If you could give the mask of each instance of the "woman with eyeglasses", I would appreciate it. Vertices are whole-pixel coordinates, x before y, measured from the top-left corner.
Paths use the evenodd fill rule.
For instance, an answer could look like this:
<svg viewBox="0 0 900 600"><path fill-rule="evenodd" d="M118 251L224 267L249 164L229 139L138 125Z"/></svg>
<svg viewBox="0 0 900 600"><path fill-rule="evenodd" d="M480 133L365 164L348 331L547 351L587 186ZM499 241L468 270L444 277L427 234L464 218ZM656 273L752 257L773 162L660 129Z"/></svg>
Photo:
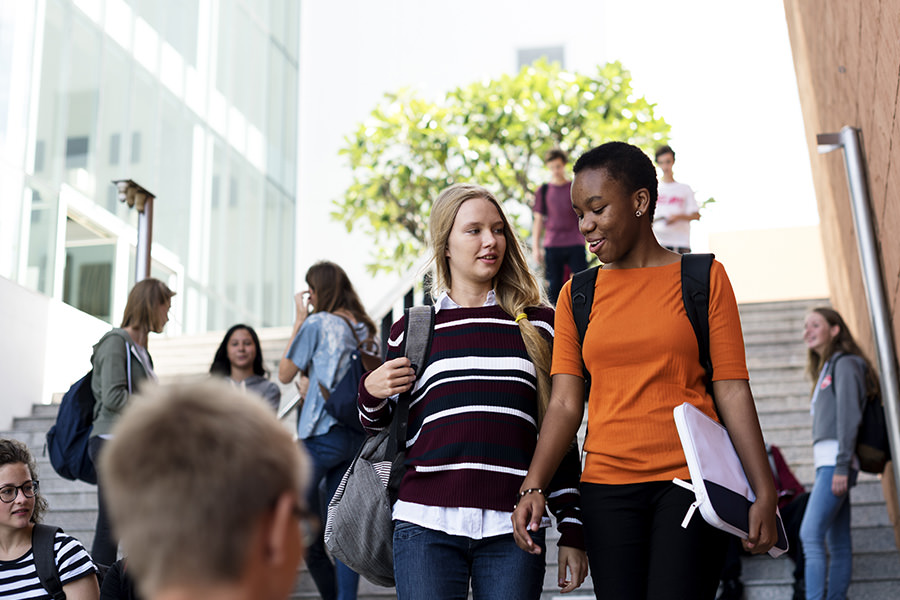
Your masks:
<svg viewBox="0 0 900 600"><path fill-rule="evenodd" d="M32 600L51 600L50 592L44 589L38 576L32 542L33 529L47 509L47 502L40 494L35 462L26 446L17 440L0 439L0 598L28 598ZM100 597L95 568L91 558L78 540L59 531L55 534L54 561L66 600L96 600Z"/></svg>

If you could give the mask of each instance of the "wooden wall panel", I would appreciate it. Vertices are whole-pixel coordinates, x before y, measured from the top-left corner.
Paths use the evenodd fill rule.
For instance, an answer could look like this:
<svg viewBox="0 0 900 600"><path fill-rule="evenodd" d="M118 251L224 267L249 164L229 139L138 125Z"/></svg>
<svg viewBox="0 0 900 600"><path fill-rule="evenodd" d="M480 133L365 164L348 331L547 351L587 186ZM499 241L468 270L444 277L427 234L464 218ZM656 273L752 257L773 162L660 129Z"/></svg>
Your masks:
<svg viewBox="0 0 900 600"><path fill-rule="evenodd" d="M818 0L783 0L792 49L818 205L832 301L871 356L873 346L852 218L847 179L841 153L818 155L815 134L836 132L846 125L862 129L872 204L888 303L892 314L895 342L900 339L900 179L900 17L900 0L845 0L841 2L822 2Z"/></svg>

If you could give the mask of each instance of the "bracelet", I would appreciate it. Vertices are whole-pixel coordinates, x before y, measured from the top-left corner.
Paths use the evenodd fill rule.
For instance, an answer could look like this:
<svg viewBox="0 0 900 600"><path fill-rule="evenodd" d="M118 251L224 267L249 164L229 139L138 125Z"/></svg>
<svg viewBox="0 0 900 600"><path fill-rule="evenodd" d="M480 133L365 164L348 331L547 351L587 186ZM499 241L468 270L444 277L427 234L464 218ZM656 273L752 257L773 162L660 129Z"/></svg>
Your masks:
<svg viewBox="0 0 900 600"><path fill-rule="evenodd" d="M518 505L519 501L526 495L533 493L539 493L546 498L546 494L544 492L542 488L529 488L522 491L517 494L517 499L516 503L513 508L515 509Z"/></svg>

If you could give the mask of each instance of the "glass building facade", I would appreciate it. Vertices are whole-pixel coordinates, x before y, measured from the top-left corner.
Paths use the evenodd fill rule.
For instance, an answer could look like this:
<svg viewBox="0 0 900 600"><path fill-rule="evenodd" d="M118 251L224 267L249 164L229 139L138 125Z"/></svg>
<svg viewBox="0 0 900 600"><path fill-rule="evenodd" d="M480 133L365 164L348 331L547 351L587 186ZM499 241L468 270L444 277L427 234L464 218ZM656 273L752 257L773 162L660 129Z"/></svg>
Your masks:
<svg viewBox="0 0 900 600"><path fill-rule="evenodd" d="M120 315L133 280L137 213L119 201L112 180L132 179L155 195L151 273L177 290L168 331L185 333L222 329L240 321L259 326L283 325L291 319L294 263L294 231L297 179L299 4L296 0L0 0L0 275L112 323Z"/></svg>

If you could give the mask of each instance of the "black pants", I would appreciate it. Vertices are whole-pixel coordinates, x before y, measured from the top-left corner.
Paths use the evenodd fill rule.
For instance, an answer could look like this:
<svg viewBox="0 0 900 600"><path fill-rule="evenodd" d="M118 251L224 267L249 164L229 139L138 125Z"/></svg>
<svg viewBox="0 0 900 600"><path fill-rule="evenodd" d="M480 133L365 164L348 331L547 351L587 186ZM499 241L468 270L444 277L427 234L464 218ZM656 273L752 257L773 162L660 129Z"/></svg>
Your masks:
<svg viewBox="0 0 900 600"><path fill-rule="evenodd" d="M565 267L568 266L572 275L587 269L587 262L584 244L564 247L545 247L545 274L549 284L548 296L551 303L555 304L563 284Z"/></svg>
<svg viewBox="0 0 900 600"><path fill-rule="evenodd" d="M809 495L807 491L794 498L789 504L779 508L787 536L789 546L787 554L794 563L793 577L795 581L804 580L805 566L799 532ZM742 574L742 568L741 557L745 555L741 541L735 536L729 536L730 540L721 576L721 580L740 579Z"/></svg>
<svg viewBox="0 0 900 600"><path fill-rule="evenodd" d="M96 563L107 566L112 565L117 559L118 541L114 538L105 499L102 493L102 482L98 474L98 511L94 538L91 551L91 556ZM98 464L98 457L106 440L99 437L94 437L89 440L88 453L96 468Z"/></svg>
<svg viewBox="0 0 900 600"><path fill-rule="evenodd" d="M695 513L687 529L682 528L681 523L694 499L694 494L668 481L623 485L582 484L581 497L588 556L596 597L605 600L714 600L724 559L728 535L706 524L699 513Z"/></svg>

